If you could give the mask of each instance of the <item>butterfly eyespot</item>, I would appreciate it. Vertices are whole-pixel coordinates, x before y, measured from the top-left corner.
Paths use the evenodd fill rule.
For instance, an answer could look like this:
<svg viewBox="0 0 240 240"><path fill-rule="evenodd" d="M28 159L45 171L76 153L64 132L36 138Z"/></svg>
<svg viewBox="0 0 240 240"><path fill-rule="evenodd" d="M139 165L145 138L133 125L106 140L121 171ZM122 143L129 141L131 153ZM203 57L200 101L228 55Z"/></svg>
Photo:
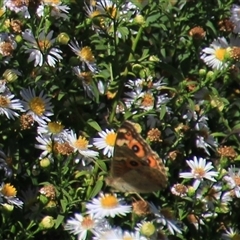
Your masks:
<svg viewBox="0 0 240 240"><path fill-rule="evenodd" d="M135 161L130 161L130 165L136 167L134 166L138 166L138 163Z"/></svg>
<svg viewBox="0 0 240 240"><path fill-rule="evenodd" d="M134 146L133 144L132 149L135 153L139 152L139 146L135 145Z"/></svg>

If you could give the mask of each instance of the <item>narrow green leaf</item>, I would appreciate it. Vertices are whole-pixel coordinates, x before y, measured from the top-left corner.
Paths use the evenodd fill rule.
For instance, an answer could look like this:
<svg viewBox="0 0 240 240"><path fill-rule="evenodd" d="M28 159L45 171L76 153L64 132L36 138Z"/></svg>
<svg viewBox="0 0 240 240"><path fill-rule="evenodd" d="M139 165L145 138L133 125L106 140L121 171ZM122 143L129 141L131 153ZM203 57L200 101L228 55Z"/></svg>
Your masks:
<svg viewBox="0 0 240 240"><path fill-rule="evenodd" d="M92 190L92 191L89 196L89 198L94 198L101 190L103 186L103 180L98 180L95 185L93 189Z"/></svg>
<svg viewBox="0 0 240 240"><path fill-rule="evenodd" d="M89 119L87 122L87 124L93 128L97 131L99 132L102 131L102 130L98 123L92 119Z"/></svg>
<svg viewBox="0 0 240 240"><path fill-rule="evenodd" d="M59 214L57 217L56 221L55 222L55 229L57 229L62 223L64 219L64 216Z"/></svg>

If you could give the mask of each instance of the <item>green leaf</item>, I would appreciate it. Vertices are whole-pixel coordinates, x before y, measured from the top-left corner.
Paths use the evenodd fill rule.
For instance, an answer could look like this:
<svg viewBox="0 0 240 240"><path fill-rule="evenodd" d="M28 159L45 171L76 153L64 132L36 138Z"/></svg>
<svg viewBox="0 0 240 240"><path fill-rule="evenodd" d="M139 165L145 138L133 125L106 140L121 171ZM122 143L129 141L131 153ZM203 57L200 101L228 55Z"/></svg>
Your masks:
<svg viewBox="0 0 240 240"><path fill-rule="evenodd" d="M99 159L95 161L97 162L96 163L101 170L105 172L107 172L107 167L105 161Z"/></svg>
<svg viewBox="0 0 240 240"><path fill-rule="evenodd" d="M87 124L93 128L97 131L99 132L102 131L102 130L98 123L92 119L89 119L87 122Z"/></svg>
<svg viewBox="0 0 240 240"><path fill-rule="evenodd" d="M161 121L164 117L166 113L166 106L164 105L162 106L161 107L160 115L160 119Z"/></svg>
<svg viewBox="0 0 240 240"><path fill-rule="evenodd" d="M206 26L210 28L215 35L219 35L218 34L215 27L214 26L212 22L208 20L206 24Z"/></svg>
<svg viewBox="0 0 240 240"><path fill-rule="evenodd" d="M103 185L103 180L98 180L96 183L89 196L90 199L95 197L102 189Z"/></svg>
<svg viewBox="0 0 240 240"><path fill-rule="evenodd" d="M55 222L55 229L57 229L62 223L64 219L64 216L59 214L57 217L56 221Z"/></svg>
<svg viewBox="0 0 240 240"><path fill-rule="evenodd" d="M65 199L61 199L61 201L60 201L63 212L67 211L66 210L66 208L68 204L66 200Z"/></svg>

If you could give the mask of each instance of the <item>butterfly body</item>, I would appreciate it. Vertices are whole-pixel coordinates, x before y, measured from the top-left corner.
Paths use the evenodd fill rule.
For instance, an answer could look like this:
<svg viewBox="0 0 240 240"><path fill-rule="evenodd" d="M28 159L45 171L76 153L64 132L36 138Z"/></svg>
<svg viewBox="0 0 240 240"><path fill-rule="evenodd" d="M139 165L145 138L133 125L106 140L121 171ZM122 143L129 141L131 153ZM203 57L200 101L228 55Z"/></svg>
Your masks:
<svg viewBox="0 0 240 240"><path fill-rule="evenodd" d="M125 192L133 192L146 193L150 192L157 191L166 187L167 183L167 176L164 164L156 152L153 151L147 143L140 135L137 131L132 123L126 120L119 129L117 133L115 145L114 150L114 154L111 166L111 175L107 180L107 184L115 188L120 191Z"/></svg>

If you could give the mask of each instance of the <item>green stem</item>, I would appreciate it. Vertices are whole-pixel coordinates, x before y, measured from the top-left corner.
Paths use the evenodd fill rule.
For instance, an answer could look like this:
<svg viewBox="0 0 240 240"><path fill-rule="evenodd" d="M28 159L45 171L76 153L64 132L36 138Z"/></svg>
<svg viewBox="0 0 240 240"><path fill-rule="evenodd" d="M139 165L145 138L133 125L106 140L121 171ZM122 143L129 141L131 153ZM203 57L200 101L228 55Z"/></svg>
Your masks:
<svg viewBox="0 0 240 240"><path fill-rule="evenodd" d="M119 81L119 87L116 96L114 100L112 111L109 118L109 121L112 122L114 118L118 102L122 92L124 86L124 82L126 81ZM129 53L128 61L126 62L130 62L134 59L133 54L135 51L138 43L143 31L143 27L139 27L141 28L139 30L136 37L133 42L130 54ZM125 79L127 77L129 70L127 65L122 75Z"/></svg>

